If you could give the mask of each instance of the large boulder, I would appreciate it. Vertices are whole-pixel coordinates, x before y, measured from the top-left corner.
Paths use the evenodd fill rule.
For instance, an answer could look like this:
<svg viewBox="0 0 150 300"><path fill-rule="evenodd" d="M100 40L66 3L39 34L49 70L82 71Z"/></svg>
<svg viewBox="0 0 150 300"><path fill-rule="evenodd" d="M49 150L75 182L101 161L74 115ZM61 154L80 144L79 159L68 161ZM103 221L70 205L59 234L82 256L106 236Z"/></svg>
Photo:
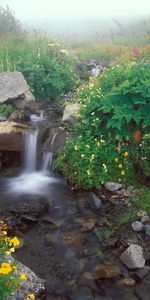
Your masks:
<svg viewBox="0 0 150 300"><path fill-rule="evenodd" d="M70 123L70 124L74 124L75 122L79 120L80 116L80 111L82 107L82 104L76 103L70 103L72 104L67 104L65 108L62 121L66 121Z"/></svg>
<svg viewBox="0 0 150 300"><path fill-rule="evenodd" d="M5 102L9 99L15 99L29 90L29 88L21 72L1 72L0 75L0 103L4 103Z"/></svg>
<svg viewBox="0 0 150 300"><path fill-rule="evenodd" d="M27 106L29 106L30 102L36 101L35 100L35 99L31 92L29 90L29 86L28 86L26 81L24 78L23 74L20 72L1 72L0 75L0 104L1 104L7 101L11 102L13 105L13 103L18 107L16 108L22 109Z"/></svg>
<svg viewBox="0 0 150 300"><path fill-rule="evenodd" d="M7 151L21 151L22 145L22 135L25 131L30 130L29 126L19 123L6 121L4 122L0 122L0 150Z"/></svg>

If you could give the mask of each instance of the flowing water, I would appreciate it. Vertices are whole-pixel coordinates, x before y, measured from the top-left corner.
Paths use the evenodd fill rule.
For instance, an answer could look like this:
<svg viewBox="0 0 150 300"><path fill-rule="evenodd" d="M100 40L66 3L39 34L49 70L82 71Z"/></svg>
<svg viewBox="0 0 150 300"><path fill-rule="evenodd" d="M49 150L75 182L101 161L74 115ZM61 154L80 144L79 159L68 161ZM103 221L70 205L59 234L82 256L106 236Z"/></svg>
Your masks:
<svg viewBox="0 0 150 300"><path fill-rule="evenodd" d="M43 154L42 161L41 165L39 169L37 168L38 162L38 158L37 160L38 154L38 129L34 130L36 131L30 132L26 132L24 135L24 154L23 163L24 167L23 171L19 176L12 178L8 180L8 191L9 193L13 193L21 195L23 193L27 193L35 195L46 195L48 192L51 184L56 183L58 183L59 179L51 175L50 170L52 163L53 154L52 152ZM54 139L53 138L52 143L53 144L54 143Z"/></svg>

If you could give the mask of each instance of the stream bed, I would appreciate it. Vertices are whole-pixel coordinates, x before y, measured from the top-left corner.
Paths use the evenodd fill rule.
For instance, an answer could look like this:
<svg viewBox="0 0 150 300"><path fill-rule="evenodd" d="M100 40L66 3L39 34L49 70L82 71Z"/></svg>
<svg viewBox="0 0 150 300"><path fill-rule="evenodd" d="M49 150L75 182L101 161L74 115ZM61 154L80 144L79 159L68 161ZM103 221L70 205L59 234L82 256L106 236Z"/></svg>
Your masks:
<svg viewBox="0 0 150 300"><path fill-rule="evenodd" d="M140 296L144 293L149 293L145 287L145 283L148 288L150 281L150 273L147 274L144 280L137 277L136 272L128 270L119 259L121 254L127 246L128 242L142 244L137 235L131 230L129 225L123 226L114 233L107 237L105 235L108 225L106 219L116 222L117 217L125 207L120 201L120 196L115 196L118 197L115 203L111 202L112 194L103 190L99 191L98 197L102 200L102 206L98 208L93 206L93 202L92 198L96 196L94 192L77 192L70 188L60 177L56 177L57 180L49 184L49 192L46 196L26 194L17 196L12 194L6 193L6 184L9 179L3 178L0 183L1 197L0 204L1 214L11 229L22 241L21 246L14 255L16 259L32 269L37 275L45 281L45 291L40 294L38 299L51 300L137 300L149 300L144 296ZM144 245L149 249L150 245L149 239ZM132 279L127 282L128 278Z"/></svg>

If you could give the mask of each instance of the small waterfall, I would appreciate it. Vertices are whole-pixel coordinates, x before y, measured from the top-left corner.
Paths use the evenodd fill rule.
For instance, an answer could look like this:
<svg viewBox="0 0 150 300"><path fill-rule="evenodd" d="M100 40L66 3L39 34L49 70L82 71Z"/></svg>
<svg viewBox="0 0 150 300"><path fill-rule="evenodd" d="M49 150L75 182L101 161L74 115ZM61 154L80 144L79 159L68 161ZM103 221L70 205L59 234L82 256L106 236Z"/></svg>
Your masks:
<svg viewBox="0 0 150 300"><path fill-rule="evenodd" d="M33 131L35 132L28 132L24 134L24 153L24 169L25 171L31 173L29 172L34 172L36 170L37 156L37 148L38 134L38 130Z"/></svg>
<svg viewBox="0 0 150 300"><path fill-rule="evenodd" d="M43 195L47 194L49 190L50 184L52 184L60 182L60 180L54 177L50 176L48 169L50 169L52 162L53 154L52 152L46 153L44 153L42 160L42 164L40 170L37 170L37 158L38 134L39 132L37 128L34 132L31 132L25 133L24 138L24 169L21 175L17 177L8 180L8 192L12 193L19 194L19 195L25 193ZM53 146L54 142L55 139L57 134L55 134L52 139L51 146Z"/></svg>
<svg viewBox="0 0 150 300"><path fill-rule="evenodd" d="M42 159L42 170L44 171L51 170L52 163L53 157L53 153L51 152L47 152L49 153L44 153Z"/></svg>

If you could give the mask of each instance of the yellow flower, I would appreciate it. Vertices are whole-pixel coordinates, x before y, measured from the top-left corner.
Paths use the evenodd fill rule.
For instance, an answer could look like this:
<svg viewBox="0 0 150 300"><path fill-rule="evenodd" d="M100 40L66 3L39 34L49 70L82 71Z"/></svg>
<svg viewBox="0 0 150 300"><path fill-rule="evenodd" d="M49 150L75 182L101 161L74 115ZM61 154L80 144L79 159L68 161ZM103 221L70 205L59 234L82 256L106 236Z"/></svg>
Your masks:
<svg viewBox="0 0 150 300"><path fill-rule="evenodd" d="M5 252L7 253L5 254L10 254L14 252L15 252L15 250L13 246L12 248L11 248Z"/></svg>
<svg viewBox="0 0 150 300"><path fill-rule="evenodd" d="M35 300L35 296L32 292L32 294L28 294L28 299Z"/></svg>
<svg viewBox="0 0 150 300"><path fill-rule="evenodd" d="M4 263L6 262L2 263L1 267L0 268L0 274L7 275L8 274L13 270L11 265L9 264L11 263L6 263L8 262Z"/></svg>
<svg viewBox="0 0 150 300"><path fill-rule="evenodd" d="M7 235L7 231L2 231L3 236L4 235Z"/></svg>
<svg viewBox="0 0 150 300"><path fill-rule="evenodd" d="M124 157L127 157L129 154L126 150L124 153Z"/></svg>
<svg viewBox="0 0 150 300"><path fill-rule="evenodd" d="M125 170L122 170L121 173L121 175L125 175Z"/></svg>
<svg viewBox="0 0 150 300"><path fill-rule="evenodd" d="M119 160L119 158L115 158L115 162L118 162Z"/></svg>
<svg viewBox="0 0 150 300"><path fill-rule="evenodd" d="M17 237L14 237L14 238L10 240L10 244L13 244L14 248L15 247L20 245L20 242Z"/></svg>
<svg viewBox="0 0 150 300"><path fill-rule="evenodd" d="M25 273L22 273L20 277L21 280L27 280L27 277Z"/></svg>
<svg viewBox="0 0 150 300"><path fill-rule="evenodd" d="M120 168L124 167L123 166L121 162L118 166Z"/></svg>

